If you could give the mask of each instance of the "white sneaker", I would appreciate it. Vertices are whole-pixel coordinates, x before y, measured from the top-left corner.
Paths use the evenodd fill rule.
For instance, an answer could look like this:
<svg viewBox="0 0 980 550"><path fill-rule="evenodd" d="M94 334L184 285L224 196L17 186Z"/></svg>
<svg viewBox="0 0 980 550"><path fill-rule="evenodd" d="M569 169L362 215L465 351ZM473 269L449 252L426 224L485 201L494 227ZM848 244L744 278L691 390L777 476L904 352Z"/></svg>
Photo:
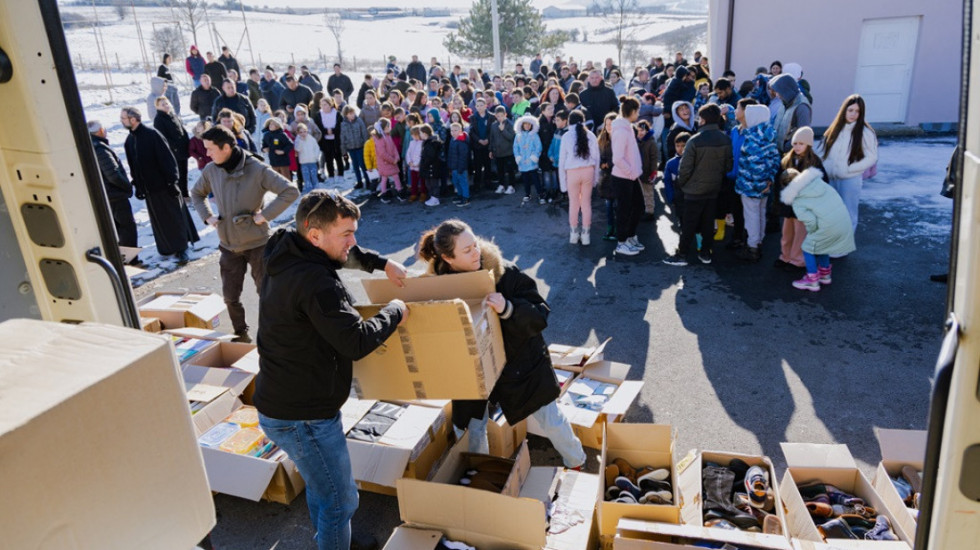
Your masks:
<svg viewBox="0 0 980 550"><path fill-rule="evenodd" d="M424 204L427 206L436 206L440 204L440 202L438 198L434 196L431 196Z"/></svg>
<svg viewBox="0 0 980 550"><path fill-rule="evenodd" d="M640 243L635 235L629 238L625 241L632 247L640 251L644 250L645 246Z"/></svg>
<svg viewBox="0 0 980 550"><path fill-rule="evenodd" d="M531 200L530 196L525 196L522 200L522 205L529 203Z"/></svg>
<svg viewBox="0 0 980 550"><path fill-rule="evenodd" d="M579 241L579 229L576 227L570 229L569 244L577 244Z"/></svg>
<svg viewBox="0 0 980 550"><path fill-rule="evenodd" d="M515 192L515 190L513 186L508 186L505 192L505 194L509 194L508 195L516 193Z"/></svg>
<svg viewBox="0 0 980 550"><path fill-rule="evenodd" d="M503 194L505 191L505 187L502 185L498 185L498 186L495 191L496 194Z"/></svg>
<svg viewBox="0 0 980 550"><path fill-rule="evenodd" d="M638 254L640 251L633 247L627 242L620 242L614 251L614 254L619 255L634 256Z"/></svg>
<svg viewBox="0 0 980 550"><path fill-rule="evenodd" d="M580 236L582 246L586 246L590 245L590 233L588 228L582 228Z"/></svg>

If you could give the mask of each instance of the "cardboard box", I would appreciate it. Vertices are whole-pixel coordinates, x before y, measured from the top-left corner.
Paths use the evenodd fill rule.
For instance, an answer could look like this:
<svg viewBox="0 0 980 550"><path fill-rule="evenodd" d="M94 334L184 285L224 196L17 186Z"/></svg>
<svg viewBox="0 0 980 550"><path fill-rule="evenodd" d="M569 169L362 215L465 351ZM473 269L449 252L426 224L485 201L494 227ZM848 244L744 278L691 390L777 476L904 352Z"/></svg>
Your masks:
<svg viewBox="0 0 980 550"><path fill-rule="evenodd" d="M905 532L906 540L914 541L917 525L917 515L907 507L891 481L891 476L900 476L903 466L911 466L921 473L923 469L927 438L927 431L883 429L877 429L882 458L876 470L872 484L895 517L898 527Z"/></svg>
<svg viewBox="0 0 980 550"><path fill-rule="evenodd" d="M60 548L192 548L215 526L215 513L176 363L167 339L132 329L94 324L75 325L29 320L11 320L0 324L0 478L3 489L0 510L3 523L3 547L23 549Z"/></svg>
<svg viewBox="0 0 980 550"><path fill-rule="evenodd" d="M402 477L427 480L448 448L451 423L447 413L448 408L408 404L400 416L377 442L373 443L355 439L347 438L347 445L351 458L353 474L359 489L394 496L396 492L396 481ZM346 435L378 401L349 399L341 409L343 430Z"/></svg>
<svg viewBox="0 0 980 550"><path fill-rule="evenodd" d="M183 327L194 327L213 330L220 325L220 315L227 310L222 297L218 294L204 293L192 293L177 291L156 292L139 301L137 305L141 316L159 318L164 329L171 329Z"/></svg>
<svg viewBox="0 0 980 550"><path fill-rule="evenodd" d="M401 518L406 524L397 528L385 546L385 550L415 550L433 548L442 535L477 547L481 550L584 550L592 547L592 514L595 494L600 484L599 476L551 467L530 468L526 443L519 450L511 480L521 479L520 491L514 494L509 482L504 494L474 489L452 483L465 464L464 460L482 457L462 452L469 443L466 436L453 448L431 483L404 478L398 481L398 499ZM582 520L561 533L549 533L544 501L555 503L551 511L561 510Z"/></svg>
<svg viewBox="0 0 980 550"><path fill-rule="evenodd" d="M602 426L608 422L622 422L626 413L638 396L643 386L643 381L626 381L630 366L625 364L606 361L599 361L590 364L581 371L570 384L563 388L562 396L583 379L588 379L603 383L613 384L619 386L599 412L577 407L559 398L559 407L572 424L573 430L584 446L596 449L602 449ZM528 421L528 432L540 436L545 436L544 431L534 418L530 417Z"/></svg>
<svg viewBox="0 0 980 550"><path fill-rule="evenodd" d="M146 332L157 333L161 332L162 326L160 319L156 318L148 317L140 317L141 326L141 330Z"/></svg>
<svg viewBox="0 0 980 550"><path fill-rule="evenodd" d="M804 500L798 489L798 485L817 481L834 485L843 491L861 498L879 513L887 516L895 533L901 540L897 542L838 539L827 541L832 547L846 549L909 550L911 541L895 520L894 516L878 493L857 466L846 445L837 445L794 443L781 443L787 467L779 489L786 511L786 517L790 535L797 539L821 543L825 542L806 509Z"/></svg>
<svg viewBox="0 0 980 550"><path fill-rule="evenodd" d="M227 411L253 383L254 374L231 368L214 368L189 364L183 364L181 370L188 399L206 403L198 410L192 413L192 420L198 437L227 416Z"/></svg>
<svg viewBox="0 0 980 550"><path fill-rule="evenodd" d="M578 373L591 365L603 360L603 356L604 348L612 338L611 337L596 346L572 346L560 344L550 344L548 348L552 364L556 367L569 371Z"/></svg>
<svg viewBox="0 0 980 550"><path fill-rule="evenodd" d="M484 304L485 297L495 291L492 275L486 271L407 279L404 288L398 288L386 279L366 279L362 281L369 299L375 305L357 306L358 311L366 318L375 315L383 305L396 298L410 304L411 314L405 323L378 349L355 363L353 386L360 399L408 400L417 399L487 399L506 362L498 315Z"/></svg>
<svg viewBox="0 0 980 550"><path fill-rule="evenodd" d="M487 432L489 447L489 454L495 456L508 458L514 455L526 439L527 433L527 419L518 422L516 426L511 426L503 415L496 419L490 418L487 424Z"/></svg>
<svg viewBox="0 0 980 550"><path fill-rule="evenodd" d="M685 549L694 548L690 542L694 540L717 542L768 550L791 550L791 544L786 527L786 521L779 495L775 470L769 457L714 451L704 451L690 454L677 464L678 482L682 505L681 515L683 523L680 525L625 519L619 521L613 546L616 550L629 549ZM776 504L774 511L784 528L784 535L777 535L703 527L702 473L705 461L726 465L734 458L741 459L751 466L762 466L768 473Z"/></svg>
<svg viewBox="0 0 980 550"><path fill-rule="evenodd" d="M649 466L656 468L667 468L671 473L671 480L673 495L673 503L669 505L629 504L604 501L605 486L602 482L596 495L599 530L600 537L607 537L610 541L616 532L619 519L626 518L676 524L680 524L681 498L677 469L674 454L675 435L670 425L614 423L604 425L604 435L599 472L604 472L607 465L617 458L623 458L636 467Z"/></svg>
<svg viewBox="0 0 980 550"><path fill-rule="evenodd" d="M254 501L267 500L288 505L305 488L305 484L294 463L285 453L266 459L231 453L216 449L200 446L209 483L212 491L248 499ZM210 406L210 417L221 420L242 407L241 400L218 400Z"/></svg>

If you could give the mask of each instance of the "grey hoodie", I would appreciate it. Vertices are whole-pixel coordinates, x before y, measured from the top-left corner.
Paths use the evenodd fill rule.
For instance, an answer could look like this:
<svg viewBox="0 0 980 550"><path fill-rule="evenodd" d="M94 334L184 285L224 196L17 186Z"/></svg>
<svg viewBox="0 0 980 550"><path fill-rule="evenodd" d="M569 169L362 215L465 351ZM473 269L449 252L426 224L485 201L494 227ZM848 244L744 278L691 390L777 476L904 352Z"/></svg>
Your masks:
<svg viewBox="0 0 980 550"><path fill-rule="evenodd" d="M165 79L155 76L150 78L150 93L147 97L147 114L144 120L152 121L155 118L156 112L155 102L158 97L165 94L164 89Z"/></svg>

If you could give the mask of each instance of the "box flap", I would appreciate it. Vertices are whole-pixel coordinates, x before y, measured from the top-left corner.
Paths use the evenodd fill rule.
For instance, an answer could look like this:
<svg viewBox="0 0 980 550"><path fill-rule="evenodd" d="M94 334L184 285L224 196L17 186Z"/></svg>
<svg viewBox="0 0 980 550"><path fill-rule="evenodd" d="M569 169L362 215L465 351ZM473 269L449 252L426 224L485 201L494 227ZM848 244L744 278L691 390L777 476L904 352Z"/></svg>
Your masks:
<svg viewBox="0 0 980 550"><path fill-rule="evenodd" d="M608 416L621 415L625 415L639 394L644 384L642 381L625 381L602 408L602 412Z"/></svg>
<svg viewBox="0 0 980 550"><path fill-rule="evenodd" d="M226 452L216 449L201 447L203 457L208 480L212 491L248 499L254 501L259 501L266 490L276 470L280 466L279 462Z"/></svg>
<svg viewBox="0 0 980 550"><path fill-rule="evenodd" d="M142 300L139 305L139 309L144 310L162 310L171 309L181 298L185 294L182 292L161 292Z"/></svg>
<svg viewBox="0 0 980 550"><path fill-rule="evenodd" d="M607 382L615 382L627 380L631 366L628 364L618 362L601 360L597 362L591 363L582 371L582 376L584 376Z"/></svg>
<svg viewBox="0 0 980 550"><path fill-rule="evenodd" d="M404 525L395 528L382 550L436 550L443 533L437 530L422 529Z"/></svg>
<svg viewBox="0 0 980 550"><path fill-rule="evenodd" d="M231 365L233 367L240 370L257 375L259 372L259 354L257 348L250 351Z"/></svg>
<svg viewBox="0 0 980 550"><path fill-rule="evenodd" d="M624 538L638 538L642 539L646 536L653 535L657 537L685 537L729 543L736 545L750 545L754 547L775 550L793 550L790 541L785 537L777 535L768 535L737 530L730 530L711 528L695 525L673 524L647 521L635 519L620 518L617 525L617 536Z"/></svg>
<svg viewBox="0 0 980 550"><path fill-rule="evenodd" d="M633 450L672 453L674 434L671 425L610 423L605 425L606 434L604 446L619 451L628 451Z"/></svg>
<svg viewBox="0 0 980 550"><path fill-rule="evenodd" d="M877 428L877 434L881 451L882 461L906 463L917 466L921 469L925 455L927 432L918 430L902 430Z"/></svg>
<svg viewBox="0 0 980 550"><path fill-rule="evenodd" d="M495 286L492 274L488 270L437 276L426 276L403 279L404 287L399 288L386 278L378 278L362 279L362 283L369 300L374 304L384 304L394 299L400 299L406 302L416 302L457 299L468 300L482 300L489 294L495 292Z"/></svg>
<svg viewBox="0 0 980 550"><path fill-rule="evenodd" d="M201 339L204 340L231 342L236 336L233 334L229 334L219 331L208 329L193 327L180 327L161 331L167 334L172 334L177 336Z"/></svg>
<svg viewBox="0 0 980 550"><path fill-rule="evenodd" d="M206 321L218 316L227 309L223 297L217 294L209 293L189 293L183 299L194 302L188 309L189 313L201 319Z"/></svg>
<svg viewBox="0 0 980 550"><path fill-rule="evenodd" d="M553 365L581 368L597 363L602 360L604 349L608 343L613 338L609 337L598 345L593 347L579 346L571 346L559 344L551 344L548 348Z"/></svg>
<svg viewBox="0 0 980 550"><path fill-rule="evenodd" d="M189 363L181 366L182 375L185 383L188 387L197 384L203 384L228 388L236 397L242 394L254 377L253 374L232 369L206 367Z"/></svg>
<svg viewBox="0 0 980 550"><path fill-rule="evenodd" d="M357 422L367 414L377 401L375 400L365 400L353 398L349 398L340 409L342 424L342 429L345 434L357 424Z"/></svg>
<svg viewBox="0 0 980 550"><path fill-rule="evenodd" d="M791 468L858 468L846 445L838 444L788 443L784 442L780 444L787 462L787 466Z"/></svg>

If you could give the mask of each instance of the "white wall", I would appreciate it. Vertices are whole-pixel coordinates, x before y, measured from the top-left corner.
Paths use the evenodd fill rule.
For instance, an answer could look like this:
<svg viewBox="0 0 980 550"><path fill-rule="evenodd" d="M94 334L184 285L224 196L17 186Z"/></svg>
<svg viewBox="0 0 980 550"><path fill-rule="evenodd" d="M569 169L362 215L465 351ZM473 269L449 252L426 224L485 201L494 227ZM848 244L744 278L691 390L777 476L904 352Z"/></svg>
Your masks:
<svg viewBox="0 0 980 550"><path fill-rule="evenodd" d="M911 16L921 16L921 21L906 122L911 125L954 122L958 119L962 23L962 2L954 0L734 0L735 11L731 58L731 67L736 73L738 83L752 78L758 66L768 67L773 60L800 63L812 88L815 126L828 126L844 98L854 92L858 49L864 19ZM729 0L710 0L708 42L713 76L719 76L724 69Z"/></svg>

